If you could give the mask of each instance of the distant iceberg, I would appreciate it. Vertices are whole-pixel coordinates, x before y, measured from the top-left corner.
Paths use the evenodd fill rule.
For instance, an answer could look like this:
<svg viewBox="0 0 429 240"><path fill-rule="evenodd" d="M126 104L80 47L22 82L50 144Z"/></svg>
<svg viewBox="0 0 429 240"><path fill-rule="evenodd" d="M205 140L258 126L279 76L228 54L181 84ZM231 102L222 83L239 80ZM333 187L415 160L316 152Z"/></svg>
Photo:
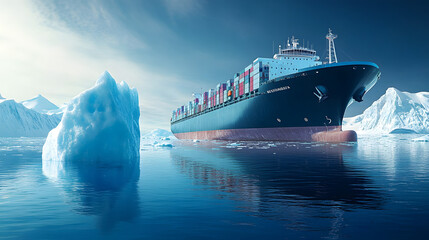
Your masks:
<svg viewBox="0 0 429 240"><path fill-rule="evenodd" d="M143 135L144 138L155 138L159 139L166 138L175 138L172 132L164 129L157 128L155 129L154 129L148 133Z"/></svg>
<svg viewBox="0 0 429 240"><path fill-rule="evenodd" d="M79 161L98 164L105 166L122 166L125 164L134 164L139 161L140 132L139 125L139 120L140 114L138 102L138 94L136 89L130 89L128 85L124 82L117 84L108 72L105 72L98 80L93 88L85 91L74 98L68 105L58 126L50 132L43 147L43 152L42 156L44 163L51 160L62 161Z"/></svg>
<svg viewBox="0 0 429 240"><path fill-rule="evenodd" d="M388 88L385 94L376 101L360 115L353 117L344 119L343 124L343 129L348 130L353 130L362 132L379 133L417 133L424 134L429 133L429 92L410 93L406 92L402 92L394 88Z"/></svg>
<svg viewBox="0 0 429 240"><path fill-rule="evenodd" d="M176 140L177 140L173 134L169 131L164 129L156 128L145 134L142 134L142 144L143 148L151 147L160 148L164 148L168 149L174 147L175 141Z"/></svg>

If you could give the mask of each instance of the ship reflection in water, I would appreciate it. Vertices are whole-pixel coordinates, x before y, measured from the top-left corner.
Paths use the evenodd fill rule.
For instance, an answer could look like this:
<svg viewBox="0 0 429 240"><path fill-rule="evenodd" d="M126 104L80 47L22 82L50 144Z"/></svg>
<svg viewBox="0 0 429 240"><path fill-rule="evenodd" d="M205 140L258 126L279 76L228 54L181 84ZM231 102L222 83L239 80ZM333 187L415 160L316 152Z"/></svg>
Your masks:
<svg viewBox="0 0 429 240"><path fill-rule="evenodd" d="M139 215L139 200L137 192L137 183L139 178L140 172L138 161L134 163L127 163L120 166L106 166L101 163L96 164L83 161L67 162L44 160L42 166L43 174L56 184L60 186L65 193L66 201L70 203L78 214L97 216L97 226L102 232L111 230L119 222L130 221Z"/></svg>
<svg viewBox="0 0 429 240"><path fill-rule="evenodd" d="M287 228L317 230L321 225L314 226L306 225L308 218L317 217L331 219L328 223L332 226L323 226L331 229L330 235L335 234L343 224L343 213L355 208L381 210L384 202L381 192L366 175L363 171L356 169L345 162L343 155L356 150L357 146L353 144L336 145L316 143L280 143L242 142L218 146L208 143L199 143L197 147L185 143L181 146L171 150L171 159L180 172L193 179L195 184L203 185L220 192L229 193L231 198L240 202L239 209L255 216L286 221ZM195 148L202 152L195 154Z"/></svg>

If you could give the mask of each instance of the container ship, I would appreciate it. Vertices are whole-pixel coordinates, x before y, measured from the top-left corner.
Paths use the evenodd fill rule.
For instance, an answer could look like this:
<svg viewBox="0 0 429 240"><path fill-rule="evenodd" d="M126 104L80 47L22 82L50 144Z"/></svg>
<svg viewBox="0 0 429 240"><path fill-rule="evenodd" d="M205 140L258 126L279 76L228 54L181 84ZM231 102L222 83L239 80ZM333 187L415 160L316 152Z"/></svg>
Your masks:
<svg viewBox="0 0 429 240"><path fill-rule="evenodd" d="M326 36L328 43L328 56L326 62L322 62L314 49L299 45L298 39L292 37L285 47L279 46L278 52L271 58L258 58L226 82L218 84L216 88L200 94L195 94L191 101L173 111L171 121L171 131L179 139L234 140L263 141L314 141L333 142L356 141L357 136L355 131L342 131L342 121L346 108L354 101L361 102L365 94L373 87L380 77L379 67L375 63L369 62L338 62L335 49L334 40L337 36L330 31Z"/></svg>

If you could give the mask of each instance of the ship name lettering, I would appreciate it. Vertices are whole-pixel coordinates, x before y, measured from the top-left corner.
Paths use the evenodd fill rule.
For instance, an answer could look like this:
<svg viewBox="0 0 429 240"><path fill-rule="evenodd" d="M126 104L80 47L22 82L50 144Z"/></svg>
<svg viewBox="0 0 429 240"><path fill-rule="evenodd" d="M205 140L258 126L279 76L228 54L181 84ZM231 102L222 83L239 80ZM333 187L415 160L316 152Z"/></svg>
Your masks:
<svg viewBox="0 0 429 240"><path fill-rule="evenodd" d="M286 86L282 87L274 89L268 90L267 93L272 93L280 91L282 91L290 89L290 86Z"/></svg>

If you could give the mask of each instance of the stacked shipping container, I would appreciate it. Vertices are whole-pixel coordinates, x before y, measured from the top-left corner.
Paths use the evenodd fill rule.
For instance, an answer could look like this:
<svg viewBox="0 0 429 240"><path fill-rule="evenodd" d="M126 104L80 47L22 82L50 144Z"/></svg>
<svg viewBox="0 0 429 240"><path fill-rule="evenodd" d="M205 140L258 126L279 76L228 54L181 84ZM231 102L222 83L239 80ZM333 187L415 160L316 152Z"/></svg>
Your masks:
<svg viewBox="0 0 429 240"><path fill-rule="evenodd" d="M244 73L245 71L244 70L240 72L239 85L239 96L242 96L244 93Z"/></svg>
<svg viewBox="0 0 429 240"><path fill-rule="evenodd" d="M238 98L258 90L260 85L269 79L269 62L263 59L258 58L252 63L239 73L235 74L233 79L228 80L226 83L218 84L215 89L211 89L207 92L204 92L202 97L195 97L194 100L189 102L188 105L182 106L174 111L173 112L172 121L181 119L185 117L199 113L205 110Z"/></svg>

